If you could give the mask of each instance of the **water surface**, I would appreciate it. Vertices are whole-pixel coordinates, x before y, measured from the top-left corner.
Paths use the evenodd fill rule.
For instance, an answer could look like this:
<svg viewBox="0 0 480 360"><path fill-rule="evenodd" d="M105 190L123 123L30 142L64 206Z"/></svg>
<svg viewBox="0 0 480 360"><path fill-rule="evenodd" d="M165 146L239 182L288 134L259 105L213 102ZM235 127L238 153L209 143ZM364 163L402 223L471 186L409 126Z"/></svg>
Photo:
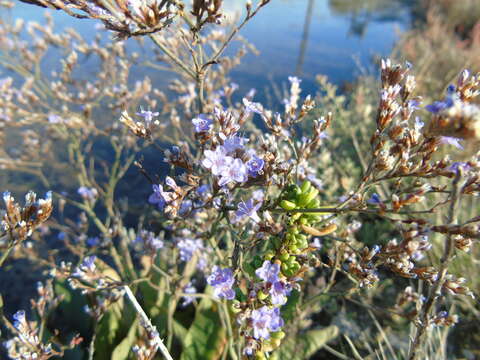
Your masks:
<svg viewBox="0 0 480 360"><path fill-rule="evenodd" d="M306 90L314 90L314 77L318 74L326 74L332 82L339 84L353 80L363 70L372 68L372 57L377 56L385 56L389 54L400 32L406 29L410 23L410 9L414 1L402 0L272 0L240 33L256 46L260 53L259 57L251 54L246 57L243 62L232 74L232 78L246 91L253 86L260 89L285 80L287 76L295 74L305 79L303 85ZM72 27L85 37L92 39L96 30L95 22L91 20L80 20L72 18L60 12L19 3L11 12L13 17L21 17L28 21L33 20L41 23L45 12L52 12L57 29ZM230 0L224 2L227 16L233 17L242 13L245 0ZM143 69L138 75L148 74L155 79L155 72L145 73Z"/></svg>

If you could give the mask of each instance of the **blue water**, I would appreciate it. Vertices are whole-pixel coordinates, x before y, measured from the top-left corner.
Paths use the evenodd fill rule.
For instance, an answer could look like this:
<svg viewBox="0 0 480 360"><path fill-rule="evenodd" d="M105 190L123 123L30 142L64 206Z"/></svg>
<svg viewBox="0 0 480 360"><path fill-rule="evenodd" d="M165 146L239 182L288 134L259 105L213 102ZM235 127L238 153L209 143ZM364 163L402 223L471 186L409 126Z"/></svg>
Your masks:
<svg viewBox="0 0 480 360"><path fill-rule="evenodd" d="M385 0L384 5L372 10L367 6L370 2L366 0L272 0L240 33L257 47L260 53L259 57L249 53L242 63L232 74L232 80L239 84L244 92L253 86L261 91L286 80L289 75L298 75L304 79L303 86L306 91L315 91L315 75L321 74L327 75L331 81L337 84L354 80L363 71L372 71L372 57L388 55L398 38L399 33L407 28L410 22L408 0ZM95 22L91 20L82 20L74 19L58 11L48 10L20 3L11 11L11 16L42 22L44 13L48 11L53 14L57 29L72 27L89 40L95 35ZM241 13L245 0L231 0L225 2L226 13L230 16ZM156 77L154 72L137 69L133 74ZM336 2L341 4L348 11L340 11L331 4ZM48 67L56 67L52 64L43 64Z"/></svg>

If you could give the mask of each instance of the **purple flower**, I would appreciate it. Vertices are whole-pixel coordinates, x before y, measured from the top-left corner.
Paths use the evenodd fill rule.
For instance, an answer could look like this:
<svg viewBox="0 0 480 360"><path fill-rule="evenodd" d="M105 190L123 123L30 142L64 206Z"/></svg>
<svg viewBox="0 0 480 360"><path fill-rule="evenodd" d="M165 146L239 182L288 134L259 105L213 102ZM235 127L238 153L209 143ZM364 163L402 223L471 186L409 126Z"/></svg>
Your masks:
<svg viewBox="0 0 480 360"><path fill-rule="evenodd" d="M195 294L197 291L197 289L193 286L192 282L189 282L183 289L183 293L186 294ZM185 307L192 303L196 297L185 295L181 304L182 307Z"/></svg>
<svg viewBox="0 0 480 360"><path fill-rule="evenodd" d="M96 199L98 195L98 191L94 188L89 188L84 186L80 186L82 187L78 188L77 192L83 199L92 201Z"/></svg>
<svg viewBox="0 0 480 360"><path fill-rule="evenodd" d="M266 287L271 297L272 304L277 305L282 305L286 303L287 297L291 291L291 286L288 284L280 280L278 276L279 276L280 268L279 264L273 263L269 261L265 261L262 266L262 267L256 270L255 274L266 283Z"/></svg>
<svg viewBox="0 0 480 360"><path fill-rule="evenodd" d="M14 322L14 326L17 330L21 331L21 330L26 323L26 315L24 310L18 310L13 316Z"/></svg>
<svg viewBox="0 0 480 360"><path fill-rule="evenodd" d="M84 267L90 271L94 272L96 267L95 268L95 264L96 256L93 255L91 256L86 257L81 265L83 267Z"/></svg>
<svg viewBox="0 0 480 360"><path fill-rule="evenodd" d="M211 196L210 192L211 190L211 189L210 185L206 184L199 186L196 191L197 195L203 199L205 199Z"/></svg>
<svg viewBox="0 0 480 360"><path fill-rule="evenodd" d="M442 111L453 106L453 100L450 98L446 98L445 100L441 101L436 101L433 103L429 105L425 106L425 109L430 112L434 114L437 114Z"/></svg>
<svg viewBox="0 0 480 360"><path fill-rule="evenodd" d="M265 195L262 189L259 189L254 191L253 192L251 196L252 198L253 199L259 202L263 202Z"/></svg>
<svg viewBox="0 0 480 360"><path fill-rule="evenodd" d="M63 118L58 115L54 114L49 114L48 117L48 122L52 124L62 123L63 122Z"/></svg>
<svg viewBox="0 0 480 360"><path fill-rule="evenodd" d="M414 110L418 110L420 107L421 102L420 101L416 99L412 99L407 102L407 106L409 110L413 111Z"/></svg>
<svg viewBox="0 0 480 360"><path fill-rule="evenodd" d="M247 140L249 139L241 137L237 135L235 135L228 137L228 138L224 136L222 137L224 141L223 147L225 150L227 154L229 154L233 153L237 150L243 149L245 144L249 141Z"/></svg>
<svg viewBox="0 0 480 360"><path fill-rule="evenodd" d="M338 201L341 203L345 202L349 197L345 195L342 195L338 197Z"/></svg>
<svg viewBox="0 0 480 360"><path fill-rule="evenodd" d="M280 315L280 311L279 308L269 308L266 306L261 307L263 308L253 310L251 317L254 334L255 339L270 339L270 332L274 332L279 331L284 324L284 322Z"/></svg>
<svg viewBox="0 0 480 360"><path fill-rule="evenodd" d="M257 223L261 221L257 213L257 210L261 207L262 203L260 202L256 204L255 205L253 199L250 199L245 202L243 201L238 204L238 209L235 213L236 219L236 223L246 217L250 218Z"/></svg>
<svg viewBox="0 0 480 360"><path fill-rule="evenodd" d="M295 76L289 76L288 79L289 80L291 84L295 84L298 85L300 84L302 80Z"/></svg>
<svg viewBox="0 0 480 360"><path fill-rule="evenodd" d="M193 207L193 203L192 200L184 199L186 200L183 200L180 206L179 213L182 217L183 216L187 214L190 213Z"/></svg>
<svg viewBox="0 0 480 360"><path fill-rule="evenodd" d="M95 263L96 257L97 256L92 255L91 256L87 256L79 266L75 268L75 270L72 274L73 277L76 277L82 279L88 279L88 274L86 273L95 273L96 269Z"/></svg>
<svg viewBox="0 0 480 360"><path fill-rule="evenodd" d="M259 103L253 102L246 98L243 98L243 103L247 112L249 113L251 112L259 114L262 114L263 110L263 106Z"/></svg>
<svg viewBox="0 0 480 360"><path fill-rule="evenodd" d="M254 349L256 349L256 342L251 339L249 341L248 339L243 350L243 354L248 356L252 356L254 353Z"/></svg>
<svg viewBox="0 0 480 360"><path fill-rule="evenodd" d="M318 134L318 138L319 140L323 140L328 138L328 133L327 135L326 131L323 131Z"/></svg>
<svg viewBox="0 0 480 360"><path fill-rule="evenodd" d="M280 265L275 263L271 263L270 261L266 260L263 264L261 268L258 268L255 272L256 275L261 279L266 282L274 283L275 282L279 281L278 277L280 270Z"/></svg>
<svg viewBox="0 0 480 360"><path fill-rule="evenodd" d="M256 155L252 155L250 159L246 164L246 166L248 170L248 175L255 178L259 175L262 170L264 166L264 160Z"/></svg>
<svg viewBox="0 0 480 360"><path fill-rule="evenodd" d="M377 193L374 193L367 201L367 203L374 205L378 205L382 203L382 201L380 197Z"/></svg>
<svg viewBox="0 0 480 360"><path fill-rule="evenodd" d="M97 16L111 16L111 14L106 10L90 2L87 2L87 7L90 12Z"/></svg>
<svg viewBox="0 0 480 360"><path fill-rule="evenodd" d="M205 114L201 114L196 118L192 118L192 122L195 127L195 131L196 133L205 132L209 131L211 129L213 122L212 120L208 118Z"/></svg>
<svg viewBox="0 0 480 360"><path fill-rule="evenodd" d="M141 230L139 234L134 241L134 243L139 244L143 244L144 247L149 250L155 252L160 249L164 247L164 242L160 239L152 232L144 230Z"/></svg>
<svg viewBox="0 0 480 360"><path fill-rule="evenodd" d="M153 112L149 110L145 110L141 109L140 112L136 113L137 116L143 117L145 122L148 124L149 124L153 121L154 117L155 117L159 116L159 112Z"/></svg>
<svg viewBox="0 0 480 360"><path fill-rule="evenodd" d="M460 142L461 140L461 139L453 137L443 136L440 137L440 142L443 144L451 145L461 150L463 150L464 149Z"/></svg>
<svg viewBox="0 0 480 360"><path fill-rule="evenodd" d="M226 185L232 182L242 183L248 180L248 172L247 168L241 159L236 158L225 168L223 170L221 178L218 185L222 186Z"/></svg>
<svg viewBox="0 0 480 360"><path fill-rule="evenodd" d="M323 185L324 185L322 180L315 176L315 174L308 174L307 176L306 174L306 179L310 181L315 187L319 189L323 189Z"/></svg>
<svg viewBox="0 0 480 360"><path fill-rule="evenodd" d="M222 146L218 146L214 151L210 150L207 150L204 152L205 158L202 162L203 166L211 170L212 174L216 176L220 175L228 165L233 162L233 158L226 155L226 151Z"/></svg>
<svg viewBox="0 0 480 360"><path fill-rule="evenodd" d="M233 300L235 297L235 293L232 287L235 281L232 270L229 268L225 268L221 269L219 266L214 266L212 273L207 279L207 283L213 287L214 287L214 293L215 297L220 298L224 298L228 300Z"/></svg>
<svg viewBox="0 0 480 360"><path fill-rule="evenodd" d="M190 260L193 256L196 251L199 251L204 249L203 243L201 239L182 238L184 239L179 240L177 244L177 248L179 249L180 253L180 258L181 260L186 262Z"/></svg>
<svg viewBox="0 0 480 360"><path fill-rule="evenodd" d="M322 245L319 238L317 237L316 237L312 240L314 241L310 243L309 246L314 248L319 249L323 246Z"/></svg>
<svg viewBox="0 0 480 360"><path fill-rule="evenodd" d="M291 290L291 286L288 284L282 281L277 281L272 284L272 285L269 292L271 299L272 304L277 305L284 305L287 301L287 296L290 294Z"/></svg>
<svg viewBox="0 0 480 360"><path fill-rule="evenodd" d="M255 95L257 91L255 88L251 88L246 95L246 98L249 99L253 99L253 98Z"/></svg>
<svg viewBox="0 0 480 360"><path fill-rule="evenodd" d="M466 162L454 162L448 169L456 172L460 169L465 172L465 171L469 171L472 167Z"/></svg>
<svg viewBox="0 0 480 360"><path fill-rule="evenodd" d="M414 125L416 130L418 130L418 131L424 127L424 122L421 121L419 117L416 117L415 120L415 125Z"/></svg>
<svg viewBox="0 0 480 360"><path fill-rule="evenodd" d="M453 84L451 84L447 87L446 92L447 90L447 94L451 95L455 93L456 91L456 86Z"/></svg>
<svg viewBox="0 0 480 360"><path fill-rule="evenodd" d="M98 246L100 243L100 238L98 237L88 237L86 241L87 246L92 247Z"/></svg>
<svg viewBox="0 0 480 360"><path fill-rule="evenodd" d="M159 185L152 185L153 193L149 196L148 201L151 204L155 204L158 206L159 210L163 210L166 204L166 201L163 195L164 194L163 187L163 186L159 184Z"/></svg>

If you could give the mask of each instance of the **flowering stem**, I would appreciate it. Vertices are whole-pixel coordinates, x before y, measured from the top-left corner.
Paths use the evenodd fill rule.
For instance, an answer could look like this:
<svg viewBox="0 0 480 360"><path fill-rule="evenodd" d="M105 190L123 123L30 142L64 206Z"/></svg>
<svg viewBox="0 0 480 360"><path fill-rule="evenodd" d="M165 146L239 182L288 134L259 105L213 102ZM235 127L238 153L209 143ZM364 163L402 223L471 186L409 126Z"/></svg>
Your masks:
<svg viewBox="0 0 480 360"><path fill-rule="evenodd" d="M155 44L167 57L171 59L173 63L174 63L182 69L185 73L186 74L194 79L196 78L196 76L194 72L189 68L177 57L165 46L161 43L159 39L157 34L151 34L150 37Z"/></svg>
<svg viewBox="0 0 480 360"><path fill-rule="evenodd" d="M227 328L227 333L229 338L228 341L229 353L232 360L237 360L238 358L233 346L234 345L233 340L233 332L228 307L225 301L222 302L223 311L224 311Z"/></svg>
<svg viewBox="0 0 480 360"><path fill-rule="evenodd" d="M1 268L3 264L10 254L14 247L13 245L11 246L10 246L5 250L0 259L0 266Z"/></svg>
<svg viewBox="0 0 480 360"><path fill-rule="evenodd" d="M236 35L251 18L255 16L262 7L266 5L270 1L264 1L252 12L248 14L244 19L239 25L234 27L227 39L217 51L212 55L208 61L204 63L203 68L207 68L208 66L216 63L227 47L228 45L233 39Z"/></svg>
<svg viewBox="0 0 480 360"><path fill-rule="evenodd" d="M417 319L419 324L414 338L411 344L408 360L415 360L419 358L419 348L423 341L423 337L429 325L429 321L430 313L436 302L436 301L441 294L441 290L446 276L449 264L454 254L455 249L453 236L450 233L446 238L443 256L440 260L440 268L438 277L430 291L427 299L424 303ZM460 199L459 184L461 176L461 172L459 169L453 183L452 196L448 217L448 222L451 226L455 221L456 213Z"/></svg>
<svg viewBox="0 0 480 360"><path fill-rule="evenodd" d="M290 210L280 209L276 209L270 210L274 213L331 213L338 214L350 212L357 212L369 214L375 214L380 215L383 213L389 213L402 215L419 214L425 214L432 213L433 209L422 210L416 211L400 211L386 210L380 211L373 209L347 208L333 207L324 207L326 208L304 209L296 209Z"/></svg>
<svg viewBox="0 0 480 360"><path fill-rule="evenodd" d="M203 113L205 99L204 98L204 80L205 76L203 72L199 71L197 74L196 79L198 94L198 104L199 110L198 108L199 113Z"/></svg>
<svg viewBox="0 0 480 360"><path fill-rule="evenodd" d="M94 355L95 351L95 343L97 334L98 324L99 323L98 319L95 319L94 329L91 340L90 339L88 360L93 360Z"/></svg>
<svg viewBox="0 0 480 360"><path fill-rule="evenodd" d="M169 360L173 360L173 359L168 350L165 346L156 329L152 324L150 320L138 302L135 296L129 287L130 286L123 286L127 297L130 301L138 314L139 314L147 328L155 337L155 343L158 347L163 355L165 359Z"/></svg>

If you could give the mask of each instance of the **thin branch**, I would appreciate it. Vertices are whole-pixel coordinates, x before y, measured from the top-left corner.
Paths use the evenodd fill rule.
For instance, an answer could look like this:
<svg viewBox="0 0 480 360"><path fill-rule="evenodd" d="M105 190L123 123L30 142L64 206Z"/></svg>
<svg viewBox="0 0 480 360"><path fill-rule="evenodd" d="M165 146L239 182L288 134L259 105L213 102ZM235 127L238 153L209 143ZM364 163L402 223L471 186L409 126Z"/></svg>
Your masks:
<svg viewBox="0 0 480 360"><path fill-rule="evenodd" d="M130 301L134 307L136 311L142 319L147 329L153 334L155 343L158 347L163 355L165 359L169 360L173 360L173 359L168 350L165 346L156 329L152 324L150 320L138 302L135 296L131 290L128 286L123 286L127 297Z"/></svg>
<svg viewBox="0 0 480 360"><path fill-rule="evenodd" d="M444 252L440 262L440 268L437 280L435 282L430 290L428 298L424 303L419 314L416 334L411 344L408 359L413 360L419 359L419 350L420 346L423 342L423 338L430 322L430 314L438 298L441 294L441 290L446 276L449 264L455 252L454 239L452 234L448 234L445 240ZM461 172L460 169L457 173L453 183L452 195L448 217L448 224L453 225L455 221L456 213L460 199L459 183L461 178Z"/></svg>

